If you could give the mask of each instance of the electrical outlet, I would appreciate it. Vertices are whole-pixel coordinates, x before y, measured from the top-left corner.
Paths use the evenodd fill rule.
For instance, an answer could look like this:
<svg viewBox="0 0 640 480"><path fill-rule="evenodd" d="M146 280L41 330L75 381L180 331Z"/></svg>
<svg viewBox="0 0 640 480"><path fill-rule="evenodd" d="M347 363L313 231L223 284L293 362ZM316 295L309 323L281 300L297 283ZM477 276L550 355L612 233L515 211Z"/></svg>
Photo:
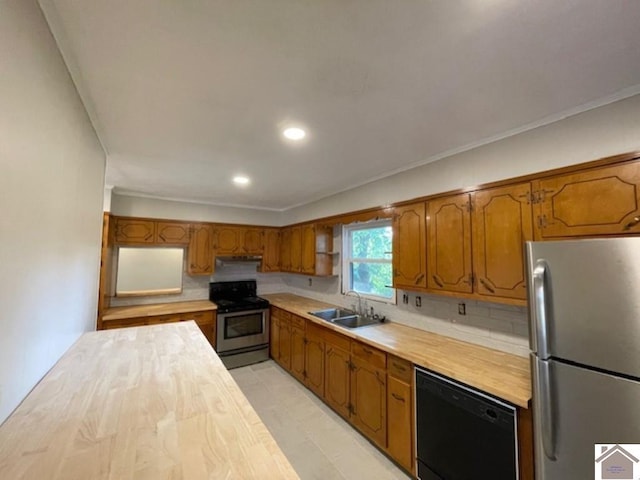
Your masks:
<svg viewBox="0 0 640 480"><path fill-rule="evenodd" d="M403 304L408 304L409 302L409 296L407 294L403 294Z"/></svg>
<svg viewBox="0 0 640 480"><path fill-rule="evenodd" d="M466 307L465 303L459 303L458 306L458 314L461 315L466 315Z"/></svg>
<svg viewBox="0 0 640 480"><path fill-rule="evenodd" d="M308 278L308 286L312 286L312 278Z"/></svg>
<svg viewBox="0 0 640 480"><path fill-rule="evenodd" d="M421 307L422 303L421 301L421 297L420 296L416 296L415 301L416 308L417 307Z"/></svg>

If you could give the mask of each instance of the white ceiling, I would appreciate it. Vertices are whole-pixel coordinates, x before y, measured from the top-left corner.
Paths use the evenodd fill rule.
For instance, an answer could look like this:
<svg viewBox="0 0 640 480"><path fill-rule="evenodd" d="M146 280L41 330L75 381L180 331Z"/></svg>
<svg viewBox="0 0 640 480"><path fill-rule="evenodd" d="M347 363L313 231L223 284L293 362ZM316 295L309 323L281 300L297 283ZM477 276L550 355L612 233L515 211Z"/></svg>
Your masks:
<svg viewBox="0 0 640 480"><path fill-rule="evenodd" d="M640 80L640 1L632 0L244 0L41 0L42 6L108 156L107 181L117 191L169 198L282 210L314 200L428 161L443 155L530 126L637 91ZM285 142L279 134L282 127L294 123L308 128L308 138L298 146ZM238 188L229 181L238 172L252 177L250 188Z"/></svg>

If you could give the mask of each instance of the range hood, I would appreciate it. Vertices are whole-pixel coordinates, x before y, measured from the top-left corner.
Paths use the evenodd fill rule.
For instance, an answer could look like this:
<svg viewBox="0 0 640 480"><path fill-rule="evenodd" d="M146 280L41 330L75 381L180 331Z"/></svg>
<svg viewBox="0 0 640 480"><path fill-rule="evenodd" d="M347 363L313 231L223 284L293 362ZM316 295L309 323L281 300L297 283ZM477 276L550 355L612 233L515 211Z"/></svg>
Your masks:
<svg viewBox="0 0 640 480"><path fill-rule="evenodd" d="M231 266L236 264L259 263L262 261L262 256L258 255L234 255L232 256L217 256L215 262L216 260L216 266Z"/></svg>

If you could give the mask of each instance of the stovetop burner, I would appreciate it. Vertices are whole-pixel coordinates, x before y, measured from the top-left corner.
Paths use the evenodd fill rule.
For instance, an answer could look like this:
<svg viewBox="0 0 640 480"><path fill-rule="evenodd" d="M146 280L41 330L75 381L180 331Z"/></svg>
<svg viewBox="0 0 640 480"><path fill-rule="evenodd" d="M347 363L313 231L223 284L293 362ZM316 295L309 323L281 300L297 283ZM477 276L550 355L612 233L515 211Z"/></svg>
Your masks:
<svg viewBox="0 0 640 480"><path fill-rule="evenodd" d="M264 309L269 307L269 302L265 299L256 296L257 285L255 280L242 280L244 281L220 282L211 282L209 299L218 305L218 312L223 313L250 310Z"/></svg>

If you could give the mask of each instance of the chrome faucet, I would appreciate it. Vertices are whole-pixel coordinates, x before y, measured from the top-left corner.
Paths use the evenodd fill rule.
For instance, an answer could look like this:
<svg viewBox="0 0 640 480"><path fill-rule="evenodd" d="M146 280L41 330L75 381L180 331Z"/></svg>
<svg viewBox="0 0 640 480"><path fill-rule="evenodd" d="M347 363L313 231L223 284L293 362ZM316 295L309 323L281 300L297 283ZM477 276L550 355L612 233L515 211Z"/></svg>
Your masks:
<svg viewBox="0 0 640 480"><path fill-rule="evenodd" d="M357 291L353 290L350 290L345 293L345 296L349 296L350 293L352 293L356 295L358 299L358 307L357 314L359 315L363 315L362 304L362 300L360 295Z"/></svg>

